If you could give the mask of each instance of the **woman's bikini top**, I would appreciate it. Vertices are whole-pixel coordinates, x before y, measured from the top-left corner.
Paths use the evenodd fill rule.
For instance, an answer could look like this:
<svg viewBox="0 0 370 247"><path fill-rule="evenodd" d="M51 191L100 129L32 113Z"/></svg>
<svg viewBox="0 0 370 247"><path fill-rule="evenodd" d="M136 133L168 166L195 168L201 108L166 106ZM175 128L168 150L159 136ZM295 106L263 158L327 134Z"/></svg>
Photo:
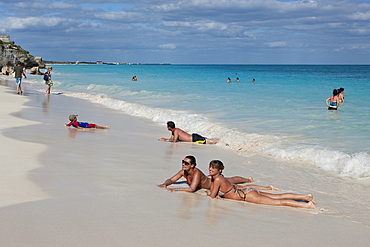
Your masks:
<svg viewBox="0 0 370 247"><path fill-rule="evenodd" d="M334 100L335 96L331 96L330 99L329 105L332 106L337 106L337 102L331 101Z"/></svg>
<svg viewBox="0 0 370 247"><path fill-rule="evenodd" d="M236 190L237 190L235 186L233 184L230 189L226 192L219 191L218 194L218 195L222 197L226 194L233 190L233 189Z"/></svg>

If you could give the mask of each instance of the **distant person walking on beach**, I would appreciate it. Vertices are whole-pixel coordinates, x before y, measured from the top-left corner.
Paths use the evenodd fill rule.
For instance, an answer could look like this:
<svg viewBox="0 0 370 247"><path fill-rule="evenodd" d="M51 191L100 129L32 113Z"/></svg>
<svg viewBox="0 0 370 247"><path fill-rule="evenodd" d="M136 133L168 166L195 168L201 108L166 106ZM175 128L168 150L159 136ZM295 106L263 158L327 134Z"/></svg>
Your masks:
<svg viewBox="0 0 370 247"><path fill-rule="evenodd" d="M22 74L26 80L27 76L26 78L25 68L24 66L20 60L14 68L15 77L17 88L17 94L23 95L23 92L21 87L22 79Z"/></svg>
<svg viewBox="0 0 370 247"><path fill-rule="evenodd" d="M12 73L11 69L9 65L6 65L6 66L1 69L3 70L1 70L3 75L5 75L9 76L11 73L12 75Z"/></svg>
<svg viewBox="0 0 370 247"><path fill-rule="evenodd" d="M336 89L333 90L333 95L326 99L326 105L328 106L328 110L337 110L339 106L340 101L339 96L339 91Z"/></svg>
<svg viewBox="0 0 370 247"><path fill-rule="evenodd" d="M339 101L340 103L344 103L344 88L339 88L338 91L339 93L338 98L339 96Z"/></svg>
<svg viewBox="0 0 370 247"><path fill-rule="evenodd" d="M67 126L71 126L75 127L79 129L91 128L102 129L106 129L110 127L108 126L98 126L98 125L86 122L78 122L77 120L77 116L79 115L69 115L69 117L70 123L64 125Z"/></svg>
<svg viewBox="0 0 370 247"><path fill-rule="evenodd" d="M294 194L292 193L274 194L264 192L260 192L258 189L252 188L247 188L241 189L232 184L228 180L223 177L222 173L224 166L222 162L218 160L212 160L209 165L209 175L212 176L211 183L211 187L209 196L212 198L222 198L248 202L252 203L279 206L286 206L302 208L314 209L316 203L313 199L313 196L310 194L306 195ZM302 201L308 201L306 202L300 202Z"/></svg>
<svg viewBox="0 0 370 247"><path fill-rule="evenodd" d="M51 85L52 87L53 85L51 78L51 73L52 67L48 67L47 70L44 75L45 84L48 86L45 92L46 94L50 94L51 89Z"/></svg>
<svg viewBox="0 0 370 247"><path fill-rule="evenodd" d="M203 172L196 167L196 160L194 156L189 156L185 157L182 161L182 169L172 177L168 179L163 183L156 186L162 188L166 188L177 181L182 177L186 178L186 183L190 186L187 188L172 188L168 189L170 192L177 191L194 192L200 189L210 190L211 186L211 178L207 177ZM245 183L249 183L253 182L253 177L246 178L238 176L233 177L226 178L230 183L234 184ZM250 187L255 188L261 190L280 190L270 185L265 187L257 185L245 185L247 186L234 185L240 188L246 188Z"/></svg>
<svg viewBox="0 0 370 247"><path fill-rule="evenodd" d="M163 138L157 139L160 141L167 141L171 142L176 143L177 141L190 142L205 144L215 144L220 140L217 138L208 139L198 134L194 133L191 135L184 131L179 128L175 128L175 123L172 121L168 121L167 124L167 128L172 134L170 138L169 139Z"/></svg>

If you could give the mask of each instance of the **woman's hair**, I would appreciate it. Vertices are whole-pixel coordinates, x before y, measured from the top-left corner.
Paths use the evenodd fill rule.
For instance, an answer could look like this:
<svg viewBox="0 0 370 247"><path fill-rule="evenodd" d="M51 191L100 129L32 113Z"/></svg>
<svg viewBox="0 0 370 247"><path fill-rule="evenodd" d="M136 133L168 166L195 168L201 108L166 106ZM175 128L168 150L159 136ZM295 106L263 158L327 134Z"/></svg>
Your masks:
<svg viewBox="0 0 370 247"><path fill-rule="evenodd" d="M340 93L342 93L344 90L344 88L339 88L338 91Z"/></svg>
<svg viewBox="0 0 370 247"><path fill-rule="evenodd" d="M212 160L209 165L211 167L216 169L220 169L223 170L224 168L224 167L223 163L219 160Z"/></svg>
<svg viewBox="0 0 370 247"><path fill-rule="evenodd" d="M196 158L193 156L189 155L184 158L190 159L190 163L194 165L195 168L196 164Z"/></svg>
<svg viewBox="0 0 370 247"><path fill-rule="evenodd" d="M335 96L339 94L339 91L336 89L334 89L333 92L333 96Z"/></svg>

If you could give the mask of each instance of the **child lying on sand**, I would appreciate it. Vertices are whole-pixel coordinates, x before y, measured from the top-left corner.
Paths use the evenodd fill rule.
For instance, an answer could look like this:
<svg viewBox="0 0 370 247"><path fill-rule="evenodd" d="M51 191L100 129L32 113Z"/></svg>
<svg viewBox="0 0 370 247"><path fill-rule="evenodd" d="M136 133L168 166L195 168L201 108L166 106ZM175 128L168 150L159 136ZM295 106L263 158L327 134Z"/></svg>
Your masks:
<svg viewBox="0 0 370 247"><path fill-rule="evenodd" d="M91 128L102 129L106 129L110 127L108 126L98 126L98 125L86 122L78 122L77 120L77 116L79 115L69 115L69 119L71 122L67 124L64 125L67 126L71 126L75 127L79 129Z"/></svg>

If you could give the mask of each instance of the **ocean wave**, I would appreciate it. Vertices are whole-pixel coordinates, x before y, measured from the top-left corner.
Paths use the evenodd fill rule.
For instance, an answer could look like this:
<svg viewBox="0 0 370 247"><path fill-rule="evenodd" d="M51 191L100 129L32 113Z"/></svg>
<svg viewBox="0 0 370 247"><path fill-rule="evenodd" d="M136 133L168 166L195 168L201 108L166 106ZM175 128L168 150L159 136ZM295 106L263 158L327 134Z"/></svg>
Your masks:
<svg viewBox="0 0 370 247"><path fill-rule="evenodd" d="M288 137L284 138L270 135L264 135L253 133L246 133L225 127L219 124L213 123L203 116L188 111L184 111L151 107L135 103L128 102L111 98L104 94L100 94L76 93L68 92L64 95L86 100L103 105L109 108L118 110L132 116L147 118L159 125L164 126L167 121L172 120L185 131L192 133L196 132L208 138L212 138L216 137L220 138L220 142L216 145L229 150L246 157L265 153L277 159L308 161L325 170L337 172L341 176L347 176L356 179L370 177L370 159L368 153L364 152L352 154L347 154L340 151L325 149L318 145L306 144L297 144Z"/></svg>
<svg viewBox="0 0 370 247"><path fill-rule="evenodd" d="M344 176L351 177L356 179L363 178L370 178L370 159L368 153L364 152L349 154L336 150L324 149L319 146L312 147L296 146L292 146L283 149L278 147L272 148L266 151L274 157L283 159L292 160L292 159L305 161L309 161L313 163L317 166L324 170L332 171L337 172L340 176Z"/></svg>

